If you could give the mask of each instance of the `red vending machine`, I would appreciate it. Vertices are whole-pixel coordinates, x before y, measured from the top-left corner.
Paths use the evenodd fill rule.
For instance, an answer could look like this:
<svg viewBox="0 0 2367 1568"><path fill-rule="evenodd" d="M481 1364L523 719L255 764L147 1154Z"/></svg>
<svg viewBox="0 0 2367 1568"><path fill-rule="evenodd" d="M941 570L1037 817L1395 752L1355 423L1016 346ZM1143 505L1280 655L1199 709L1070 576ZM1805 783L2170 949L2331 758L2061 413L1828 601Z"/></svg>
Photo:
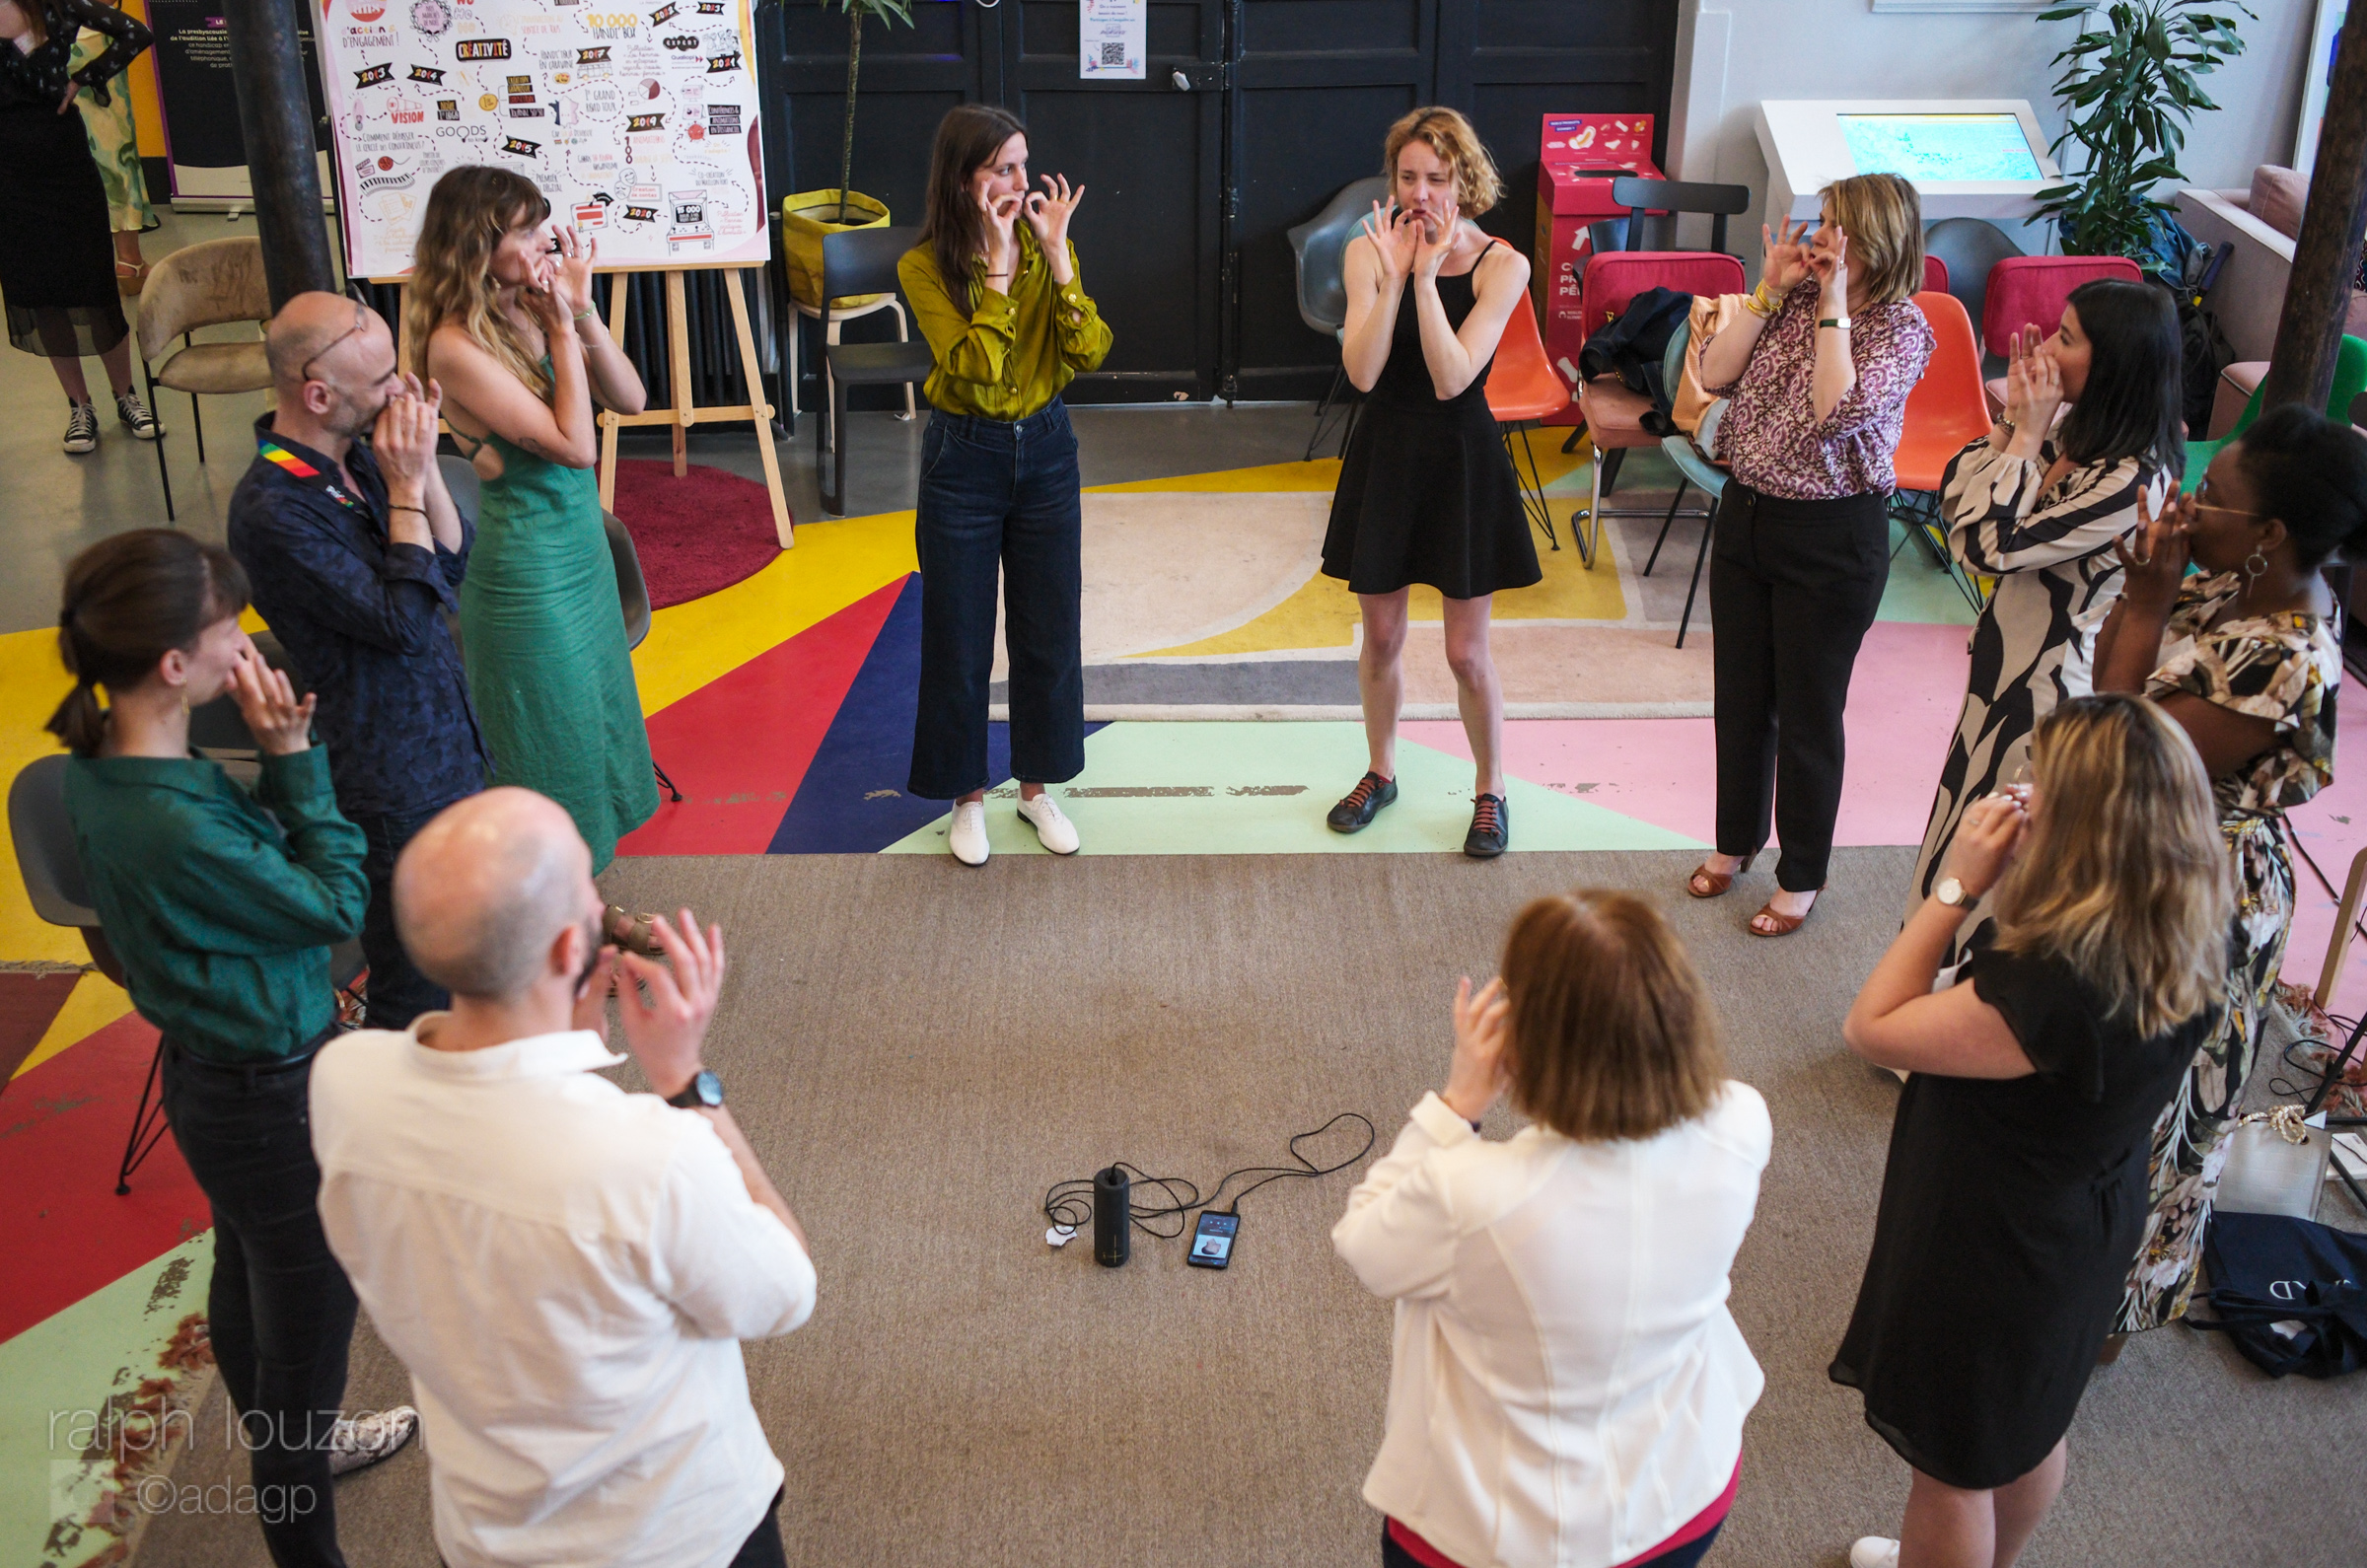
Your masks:
<svg viewBox="0 0 2367 1568"><path fill-rule="evenodd" d="M1543 114L1542 120L1533 278L1546 356L1575 396L1579 378L1575 364L1586 333L1580 311L1580 286L1590 248L1589 224L1625 215L1627 209L1612 200L1611 180L1625 174L1654 178L1666 178L1651 161L1655 117L1648 113ZM1580 421L1575 400L1564 410L1543 422L1567 426Z"/></svg>

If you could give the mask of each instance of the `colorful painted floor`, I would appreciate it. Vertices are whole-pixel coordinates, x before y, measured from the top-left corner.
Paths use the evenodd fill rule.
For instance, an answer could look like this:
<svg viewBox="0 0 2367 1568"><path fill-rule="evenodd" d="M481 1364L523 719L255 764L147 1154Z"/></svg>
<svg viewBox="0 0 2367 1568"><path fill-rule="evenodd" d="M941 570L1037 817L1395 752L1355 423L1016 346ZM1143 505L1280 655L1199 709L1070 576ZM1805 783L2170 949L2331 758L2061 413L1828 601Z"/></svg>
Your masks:
<svg viewBox="0 0 2367 1568"><path fill-rule="evenodd" d="M0 1561L81 1566L119 1548L155 1447L149 1421L194 1391L209 1255L207 1207L168 1138L119 1198L113 1176L156 1038L115 986L89 972L78 937L37 921L0 842L0 1064L14 1063L0 1116ZM918 657L918 592L909 512L801 527L796 547L734 588L661 612L635 661L656 756L685 792L621 846L633 856L785 853L943 853L942 806L904 794ZM1118 712L1329 707L1278 699L1272 667L1228 689L1218 666L1284 655L1338 665L1353 647L1330 586L1315 579L1304 534L1337 464L1317 462L1111 488L1102 546L1089 549L1089 597L1134 604L1134 630L1111 635L1102 666L1194 671L1138 681ZM1401 803L1354 839L1327 832L1322 815L1364 766L1360 728L1353 720L1151 722L1129 716L1090 725L1087 771L1059 791L1091 854L1454 853L1470 820L1469 751L1451 719L1409 722L1400 747ZM1701 843L1712 817L1712 742L1706 716L1514 719L1506 729L1515 851L1684 847ZM1897 555L1882 617L1867 639L1848 712L1852 758L1838 834L1844 844L1916 843L1964 688L1966 605L1911 543ZM1541 636L1530 679L1558 681L1560 699L1619 704L1635 659L1706 687L1710 637L1697 625L1682 653L1670 645L1696 534L1681 523L1653 580L1635 573L1658 524L1628 522L1607 569L1579 576L1569 550L1552 559L1533 633L1618 633L1629 665L1579 642ZM47 632L0 636L0 769L9 775L50 748L39 727L65 685ZM2367 769L2293 815L2303 849L2337 882L2367 835ZM1192 526L1256 505L1285 542L1234 531L1226 570L1184 595L1174 588ZM2307 870L2287 976L2315 981L2331 922L2333 899ZM1410 650L1409 688L1450 693L1433 630ZM988 811L996 854L1041 853L1007 805ZM1563 459L1545 469L1563 532L1587 471ZM2367 1003L2367 956L2346 966L2337 1011ZM1000 724L992 732L998 773L1007 751Z"/></svg>

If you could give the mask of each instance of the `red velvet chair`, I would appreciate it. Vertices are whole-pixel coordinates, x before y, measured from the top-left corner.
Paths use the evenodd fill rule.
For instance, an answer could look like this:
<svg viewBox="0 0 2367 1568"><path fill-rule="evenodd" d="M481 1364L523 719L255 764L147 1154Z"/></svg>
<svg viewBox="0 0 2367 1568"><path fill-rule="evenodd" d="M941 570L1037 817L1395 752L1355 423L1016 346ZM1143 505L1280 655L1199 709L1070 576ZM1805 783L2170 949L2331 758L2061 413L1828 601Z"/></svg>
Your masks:
<svg viewBox="0 0 2367 1568"><path fill-rule="evenodd" d="M1591 258L1581 283L1581 308L1584 331L1590 335L1618 319L1635 296L1657 286L1694 295L1741 294L1747 289L1742 263L1731 255L1714 252L1622 252L1600 253ZM1590 505L1584 516L1591 522L1591 535L1572 524L1585 564L1592 568L1601 539L1602 520L1608 516L1662 517L1658 512L1633 509L1606 512L1602 497L1614 481L1625 450L1659 447L1661 438L1644 430L1640 417L1652 407L1649 397L1626 388L1616 377L1608 376L1581 383L1578 398L1585 429L1595 448Z"/></svg>

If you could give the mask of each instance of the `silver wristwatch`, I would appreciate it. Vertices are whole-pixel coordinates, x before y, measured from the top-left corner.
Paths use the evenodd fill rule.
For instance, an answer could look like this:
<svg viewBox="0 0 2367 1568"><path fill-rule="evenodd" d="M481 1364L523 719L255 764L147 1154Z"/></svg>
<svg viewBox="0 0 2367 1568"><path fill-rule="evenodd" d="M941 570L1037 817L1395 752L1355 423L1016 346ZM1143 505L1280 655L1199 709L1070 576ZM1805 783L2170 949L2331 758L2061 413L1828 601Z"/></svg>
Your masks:
<svg viewBox="0 0 2367 1568"><path fill-rule="evenodd" d="M1933 896L1944 905L1961 908L1971 901L1972 897L1959 879L1952 876L1942 879L1934 888Z"/></svg>

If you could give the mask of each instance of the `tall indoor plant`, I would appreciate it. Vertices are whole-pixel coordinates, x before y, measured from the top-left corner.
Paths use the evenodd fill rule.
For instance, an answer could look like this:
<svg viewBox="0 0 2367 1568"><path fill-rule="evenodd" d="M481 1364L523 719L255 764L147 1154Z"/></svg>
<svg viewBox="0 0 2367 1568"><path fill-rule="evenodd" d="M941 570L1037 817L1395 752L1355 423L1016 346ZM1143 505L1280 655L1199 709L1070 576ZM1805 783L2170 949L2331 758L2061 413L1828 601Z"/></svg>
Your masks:
<svg viewBox="0 0 2367 1568"><path fill-rule="evenodd" d="M2170 206L2150 194L2160 181L2185 178L2178 166L2187 125L2197 111L2217 108L2196 80L2245 50L2231 10L2258 21L2257 14L2236 0L2113 0L2104 5L2065 5L2039 14L2040 23L2092 17L2095 21L2052 60L2064 70L2052 88L2065 112L2065 126L2050 148L2059 159L2073 146L2084 155L2081 168L2066 171L2066 183L2044 192L2039 212L2056 218L2066 253L2143 257Z"/></svg>
<svg viewBox="0 0 2367 1568"><path fill-rule="evenodd" d="M821 246L825 235L888 224L892 216L885 202L851 189L851 181L862 32L866 20L910 26L909 0L819 0L825 10L835 3L849 18L848 66L840 165L840 181L837 187L793 193L783 203L783 230L792 298L811 315L821 310ZM863 296L832 301L836 315L853 314L885 300L888 296Z"/></svg>

